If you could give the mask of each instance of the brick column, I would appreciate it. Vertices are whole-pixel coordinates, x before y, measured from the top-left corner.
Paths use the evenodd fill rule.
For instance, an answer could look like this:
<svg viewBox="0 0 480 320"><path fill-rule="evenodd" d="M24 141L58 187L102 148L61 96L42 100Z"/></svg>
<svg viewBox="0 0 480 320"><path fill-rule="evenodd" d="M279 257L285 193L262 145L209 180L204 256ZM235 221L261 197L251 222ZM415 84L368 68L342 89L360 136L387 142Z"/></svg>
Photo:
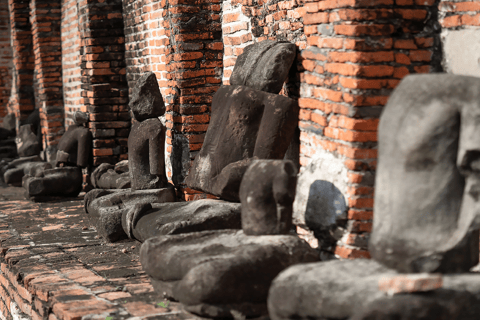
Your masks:
<svg viewBox="0 0 480 320"><path fill-rule="evenodd" d="M343 167L339 174L346 184L341 190L349 208L343 227L344 232L335 249L335 254L343 258L369 257L366 246L372 224L373 210L374 177L377 161L377 132L378 118L391 92L404 76L410 73L424 73L441 69L435 4L433 0L373 0L328 0L305 4L306 14L303 19L309 47L301 53L304 70L301 74L300 125L301 131L301 164L306 165L313 154L333 155L332 165Z"/></svg>
<svg viewBox="0 0 480 320"><path fill-rule="evenodd" d="M168 41L163 24L164 8L159 0L123 0L123 12L125 28L125 42L126 52L125 54L127 79L129 88L129 94L131 94L137 80L143 73L148 71L155 72L162 95L166 96L165 90L167 89L167 75L165 63L165 56L169 48L165 45Z"/></svg>
<svg viewBox="0 0 480 320"><path fill-rule="evenodd" d="M11 91L12 82L13 60L11 44L9 11L7 1L0 1L0 126L4 116L8 113L7 106Z"/></svg>
<svg viewBox="0 0 480 320"><path fill-rule="evenodd" d="M81 42L79 29L79 25L77 4L77 0L62 0L61 10L62 9L61 35L62 49L62 70L63 92L65 123L66 128L73 123L73 114L77 111L81 109L81 55L80 46Z"/></svg>
<svg viewBox="0 0 480 320"><path fill-rule="evenodd" d="M13 53L13 62L14 66L12 78L13 78L11 96L9 102L9 107L16 115L17 121L25 119L34 109L33 77L34 63L34 59L32 45L32 37L31 26L29 18L30 9L28 0L9 0L10 27L11 33L11 41Z"/></svg>
<svg viewBox="0 0 480 320"><path fill-rule="evenodd" d="M167 133L166 163L168 176L181 190L179 196L188 200L207 196L199 192L184 188L184 180L190 167L191 162L200 149L209 123L211 99L221 83L222 71L222 49L220 14L221 8L219 0L208 1L204 0L197 1L177 0L169 1L123 0L126 41L127 78L131 90L142 73L148 71L155 71L167 109L166 121Z"/></svg>
<svg viewBox="0 0 480 320"><path fill-rule="evenodd" d="M81 36L81 66L82 110L90 112L90 119L89 126L93 135L93 165L97 166L102 163L114 163L127 158L127 138L129 133L130 121L128 110L128 91L125 74L125 65L124 54L125 50L121 0L80 0L78 4L79 20L79 25Z"/></svg>
<svg viewBox="0 0 480 320"><path fill-rule="evenodd" d="M165 43L167 47L166 58L168 88L165 92L167 100L167 157L170 158L172 180L179 188L182 197L188 200L206 197L205 195L184 187L184 180L187 175L192 161L200 149L209 123L212 97L222 82L223 50L220 15L221 11L220 0L202 0L193 2L186 0L166 0L163 22L166 36Z"/></svg>
<svg viewBox="0 0 480 320"><path fill-rule="evenodd" d="M62 80L62 58L60 30L61 14L61 9L60 0L55 1L49 0L31 0L30 5L30 19L32 27L33 47L35 60L34 77L35 99L36 107L40 112L43 140L43 149L46 150L47 160L51 160L55 157L56 146L64 131L63 118L64 120L63 103Z"/></svg>

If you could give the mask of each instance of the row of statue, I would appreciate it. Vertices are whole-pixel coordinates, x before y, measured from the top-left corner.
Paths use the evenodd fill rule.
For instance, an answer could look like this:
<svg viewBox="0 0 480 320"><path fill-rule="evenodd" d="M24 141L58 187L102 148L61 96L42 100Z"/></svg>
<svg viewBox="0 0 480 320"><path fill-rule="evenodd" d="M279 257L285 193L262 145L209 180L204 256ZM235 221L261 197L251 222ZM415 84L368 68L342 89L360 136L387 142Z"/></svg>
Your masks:
<svg viewBox="0 0 480 320"><path fill-rule="evenodd" d="M296 235L292 223L292 207L296 191L297 168L285 155L297 126L299 109L297 101L279 94L296 56L296 46L288 42L266 40L247 47L237 60L229 84L222 86L213 97L211 119L202 148L195 159L185 183L190 188L217 196L219 200L207 199L185 202L176 200L175 187L166 178L164 154L166 128L159 118L165 114L165 105L154 73L145 73L136 83L129 106L133 120L128 142L128 161L101 165L90 175L94 188L84 196L85 210L91 224L106 241L112 242L128 238L143 242L140 253L141 264L159 294L182 303L186 310L204 317L219 318L257 317L269 314L271 319L478 319L480 312L480 277L470 271L479 261L479 239L480 141L475 134L480 131L480 78L450 75L415 75L406 77L392 94L380 120L378 166L376 174L375 215L369 248L373 259L320 261L320 254ZM59 142L55 163L42 162L38 156L39 146L33 146L36 136L31 123L20 127L18 158L2 166L4 180L11 184L22 184L29 198L36 201L61 196L77 196L82 187L82 169L89 165L92 137L87 127L88 113L76 112L75 125L70 126ZM382 283L428 280L442 278L440 286L395 291L383 289ZM12 135L0 130L3 141L10 141Z"/></svg>

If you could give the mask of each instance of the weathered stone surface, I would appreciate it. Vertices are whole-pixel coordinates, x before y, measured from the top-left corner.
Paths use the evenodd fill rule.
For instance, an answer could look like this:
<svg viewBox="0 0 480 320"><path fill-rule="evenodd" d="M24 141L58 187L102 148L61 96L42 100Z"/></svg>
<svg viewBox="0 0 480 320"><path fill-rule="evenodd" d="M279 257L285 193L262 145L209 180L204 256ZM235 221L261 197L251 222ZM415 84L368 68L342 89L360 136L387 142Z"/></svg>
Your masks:
<svg viewBox="0 0 480 320"><path fill-rule="evenodd" d="M171 202L175 202L175 190L171 184L168 188L147 190L140 190L132 191L131 189L119 190L112 190L94 189L87 193L84 198L84 207L91 225L95 227L100 236L111 243L128 237L122 227L122 214L134 206L139 204Z"/></svg>
<svg viewBox="0 0 480 320"><path fill-rule="evenodd" d="M291 67L296 55L296 47L293 43L282 41L265 40L245 47L243 53L237 58L233 72L230 78L230 85L244 85L262 91L273 93L279 93Z"/></svg>
<svg viewBox="0 0 480 320"><path fill-rule="evenodd" d="M334 260L325 262L299 265L291 267L282 272L272 283L269 293L268 304L269 314L272 320L297 319L346 319L350 317L362 315L362 309L377 301L385 301L390 296L385 292L381 291L379 285L382 279L402 276L413 277L418 274L400 274L373 260L359 259L355 260ZM474 296L478 304L480 300L480 274L476 273L460 274L443 275L443 283L441 290L456 292L451 298L455 298L465 292ZM407 295L422 296L435 296L439 289L431 291ZM364 319L382 319L384 318L354 318L355 320ZM391 318L385 317L385 319L409 319L408 317L402 318ZM450 319L471 319L451 317ZM407 296L403 293L394 296Z"/></svg>
<svg viewBox="0 0 480 320"><path fill-rule="evenodd" d="M407 76L393 93L381 117L379 129L379 161L376 177L374 226L370 241L370 251L374 259L401 272L465 272L478 263L479 253L478 231L479 227L478 194L480 183L477 172L480 152L480 122L480 78L442 74Z"/></svg>
<svg viewBox="0 0 480 320"><path fill-rule="evenodd" d="M81 126L82 122L87 116L82 112L77 111L78 115L75 115L75 119L80 122L71 125L59 141L55 164L56 168L43 170L39 172L35 172L35 176L25 175L22 184L26 191L26 196L34 201L41 201L48 200L48 197L66 196L69 197L78 195L82 189L83 177L81 167L85 167L89 165L90 155L92 147L92 133L85 127Z"/></svg>
<svg viewBox="0 0 480 320"><path fill-rule="evenodd" d="M101 163L91 174L91 182L94 188L107 189L111 189L111 185L114 184L109 180L105 181L104 180L105 184L100 184L98 183L103 175L110 171L113 171L114 165L107 163Z"/></svg>
<svg viewBox="0 0 480 320"><path fill-rule="evenodd" d="M164 148L165 138L165 127L157 117L140 122L134 122L132 126L128 140L129 160L128 164L132 190L140 190L164 188L168 185L168 181L165 172Z"/></svg>
<svg viewBox="0 0 480 320"><path fill-rule="evenodd" d="M94 188L107 189L125 189L130 188L130 177L128 172L119 173L115 170L116 166L107 163L103 163L95 169L91 175L91 181Z"/></svg>
<svg viewBox="0 0 480 320"><path fill-rule="evenodd" d="M56 166L62 164L66 166L73 166L86 167L89 163L89 158L92 147L92 135L88 128L76 124L68 126L69 127L58 143L57 149Z"/></svg>
<svg viewBox="0 0 480 320"><path fill-rule="evenodd" d="M88 113L84 112L75 112L73 116L74 116L73 121L74 119L75 124L80 126L85 124L89 121L89 117Z"/></svg>
<svg viewBox="0 0 480 320"><path fill-rule="evenodd" d="M387 297L379 299L369 304L351 318L351 320L449 320L453 319L470 320L478 319L480 315L479 301L470 293L461 291L445 290L438 290L428 293L418 294L396 295L392 297Z"/></svg>
<svg viewBox="0 0 480 320"><path fill-rule="evenodd" d="M288 234L292 226L292 206L295 195L296 179L296 168L292 161L282 160L255 160L248 168L243 178L240 189L240 198L242 206L242 229L245 234L250 235L259 235Z"/></svg>
<svg viewBox="0 0 480 320"><path fill-rule="evenodd" d="M4 141L15 136L15 132L10 130L8 130L4 128L0 128L0 141Z"/></svg>
<svg viewBox="0 0 480 320"><path fill-rule="evenodd" d="M345 229L345 221L347 217L348 203L347 205L348 177L348 171L344 164L344 160L340 159L328 152L320 149L312 158L307 166L300 173L298 177L295 199L293 206L293 221L295 225L304 227L305 229L312 230L318 240L321 250L327 252L333 252L337 241L341 239ZM365 173L365 182L370 173ZM364 246L366 250L367 245L365 242Z"/></svg>
<svg viewBox="0 0 480 320"><path fill-rule="evenodd" d="M38 177L24 176L23 182L23 186L26 190L26 194L28 198L43 196L55 196L76 197L81 191L83 178L81 168L77 167L64 167L62 168L58 168L48 169L44 171L44 177Z"/></svg>
<svg viewBox="0 0 480 320"><path fill-rule="evenodd" d="M131 238L143 242L152 237L162 235L186 233L208 230L235 229L241 229L241 205L238 203L231 203L219 200L204 199L196 201L169 203L138 204L122 214L122 223L124 231Z"/></svg>
<svg viewBox="0 0 480 320"><path fill-rule="evenodd" d="M229 201L239 201L238 195L241 179L252 158L265 159L282 159L292 139L298 118L298 102L286 97L256 90L243 86L222 86L215 94L212 104L212 114L208 130L201 150L196 157L186 182L189 187L211 193Z"/></svg>
<svg viewBox="0 0 480 320"><path fill-rule="evenodd" d="M17 137L19 141L17 144L17 152L20 157L28 157L36 155L40 153L41 148L37 137L33 131L33 127L30 123L26 125L22 125L19 130Z"/></svg>
<svg viewBox="0 0 480 320"><path fill-rule="evenodd" d="M136 120L140 122L147 119L159 117L165 113L165 107L162 95L161 95L155 73L151 72L147 72L140 77L137 81L133 91L129 106Z"/></svg>
<svg viewBox="0 0 480 320"><path fill-rule="evenodd" d="M11 139L3 140L0 146L0 159L4 160L8 160L8 159L12 160L16 157L18 156L17 152L14 138Z"/></svg>
<svg viewBox="0 0 480 320"><path fill-rule="evenodd" d="M45 170L53 168L53 164L49 162L42 162L41 161L37 162L31 163L25 166L24 171L24 175L28 175L32 177L44 177L45 175Z"/></svg>
<svg viewBox="0 0 480 320"><path fill-rule="evenodd" d="M0 160L5 160L12 159L18 156L17 154L17 150L15 141L16 129L15 125L16 123L15 115L12 113L6 115L3 120L2 126L0 129Z"/></svg>
<svg viewBox="0 0 480 320"><path fill-rule="evenodd" d="M5 183L15 186L22 187L22 180L24 175L29 173L32 167L36 166L41 163L42 163L42 159L37 155L33 155L35 156L26 157L18 159L12 161L7 165L2 168L3 173L4 171L3 178Z"/></svg>
<svg viewBox="0 0 480 320"><path fill-rule="evenodd" d="M130 162L127 160L123 160L121 161L116 163L114 167L115 172L120 173L124 173L129 171L128 163Z"/></svg>
<svg viewBox="0 0 480 320"><path fill-rule="evenodd" d="M2 127L10 131L15 131L16 129L16 118L14 113L8 113L3 119Z"/></svg>
<svg viewBox="0 0 480 320"><path fill-rule="evenodd" d="M378 284L380 277L393 275L397 273L372 260L356 259L358 260L335 260L318 263L304 264L291 267L282 272L273 282L269 292L268 303L269 315L273 320L296 319L346 319L366 305L375 300L387 296L384 292L379 291Z"/></svg>
<svg viewBox="0 0 480 320"><path fill-rule="evenodd" d="M40 110L38 109L34 109L25 120L20 123L23 125L32 125L32 132L36 135L38 143L39 143L40 149L43 149L42 140L41 123L40 114Z"/></svg>
<svg viewBox="0 0 480 320"><path fill-rule="evenodd" d="M236 312L248 316L258 316L263 312L270 283L279 272L289 266L297 263L317 261L319 256L316 251L309 247L307 243L295 236L285 235L247 236L242 231L228 230L208 231L177 235L161 236L148 239L141 247L140 259L145 272L153 278L162 281L178 281L173 287L172 291L173 297L185 305L187 310L204 316L217 317L230 317Z"/></svg>

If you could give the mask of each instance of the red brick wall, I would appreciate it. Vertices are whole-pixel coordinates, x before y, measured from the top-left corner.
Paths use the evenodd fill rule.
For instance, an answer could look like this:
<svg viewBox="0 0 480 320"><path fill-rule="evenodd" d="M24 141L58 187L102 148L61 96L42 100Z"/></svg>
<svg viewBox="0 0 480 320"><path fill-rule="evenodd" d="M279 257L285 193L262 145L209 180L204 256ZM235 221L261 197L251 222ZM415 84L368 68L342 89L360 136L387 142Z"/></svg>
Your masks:
<svg viewBox="0 0 480 320"><path fill-rule="evenodd" d="M40 114L42 129L43 148L49 153L53 155L59 140L63 132L63 103L62 80L62 65L60 28L61 16L61 5L60 0L55 1L49 0L30 0L30 20L32 29L33 49L35 61L34 74L34 83L36 103L36 108L40 110Z"/></svg>
<svg viewBox="0 0 480 320"><path fill-rule="evenodd" d="M195 1L179 0L156 1L124 0L124 11L126 34L127 77L131 89L140 74L146 71L156 71L159 85L167 107L166 121L167 131L167 150L166 155L168 176L180 188L182 198L191 199L206 196L189 189L184 189L184 179L188 172L192 160L201 147L208 124L211 99L221 83L222 71L223 47L221 39L221 24L220 20L221 8L219 0L199 0Z"/></svg>
<svg viewBox="0 0 480 320"><path fill-rule="evenodd" d="M166 96L167 83L166 58L167 48L164 47L168 42L163 23L163 17L164 9L161 5L160 1L144 1L124 0L123 6L125 29L126 52L125 54L127 79L129 87L129 93L131 94L136 81L143 73L148 71L155 72L162 95Z"/></svg>
<svg viewBox="0 0 480 320"><path fill-rule="evenodd" d="M127 141L130 125L130 117L128 113L128 91L125 73L125 58L124 27L122 15L122 5L121 0L79 0L77 4L79 21L79 28L81 36L81 110L90 113L89 127L93 135L93 165L97 166L102 163L114 163L127 158Z"/></svg>
<svg viewBox="0 0 480 320"><path fill-rule="evenodd" d="M33 91L33 78L34 62L32 38L31 26L29 17L30 9L28 0L8 0L9 8L11 36L12 41L13 59L14 67L12 77L12 91L9 103L9 108L16 114L17 120L23 120L31 113L35 106Z"/></svg>
<svg viewBox="0 0 480 320"><path fill-rule="evenodd" d="M459 28L480 27L480 22L479 18L480 12L480 3L477 1L446 1L442 0L439 5L439 9L441 18L440 21L442 28L448 29Z"/></svg>
<svg viewBox="0 0 480 320"><path fill-rule="evenodd" d="M81 57L80 46L81 42L79 28L77 0L62 0L61 32L62 62L63 99L64 103L65 124L66 128L73 123L73 114L81 108Z"/></svg>
<svg viewBox="0 0 480 320"><path fill-rule="evenodd" d="M7 106L10 95L12 80L12 70L13 66L10 31L10 26L8 4L7 0L0 1L0 126L4 117L7 113Z"/></svg>

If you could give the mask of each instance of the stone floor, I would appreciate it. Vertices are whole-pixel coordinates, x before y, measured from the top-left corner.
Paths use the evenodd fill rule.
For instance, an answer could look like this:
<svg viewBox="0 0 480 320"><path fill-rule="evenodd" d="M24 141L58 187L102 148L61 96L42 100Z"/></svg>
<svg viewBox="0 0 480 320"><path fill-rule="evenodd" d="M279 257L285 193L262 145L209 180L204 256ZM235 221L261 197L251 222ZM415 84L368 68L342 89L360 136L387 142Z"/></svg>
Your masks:
<svg viewBox="0 0 480 320"><path fill-rule="evenodd" d="M132 241L110 244L103 243L94 229L89 226L83 207L83 200L79 198L52 202L36 203L25 200L23 189L0 185L0 260L1 264L0 283L0 309L3 315L1 319L27 319L70 320L91 319L105 320L128 319L202 319L184 311L178 303L164 301L162 296L154 292L147 276L142 270L138 255L140 243Z"/></svg>

